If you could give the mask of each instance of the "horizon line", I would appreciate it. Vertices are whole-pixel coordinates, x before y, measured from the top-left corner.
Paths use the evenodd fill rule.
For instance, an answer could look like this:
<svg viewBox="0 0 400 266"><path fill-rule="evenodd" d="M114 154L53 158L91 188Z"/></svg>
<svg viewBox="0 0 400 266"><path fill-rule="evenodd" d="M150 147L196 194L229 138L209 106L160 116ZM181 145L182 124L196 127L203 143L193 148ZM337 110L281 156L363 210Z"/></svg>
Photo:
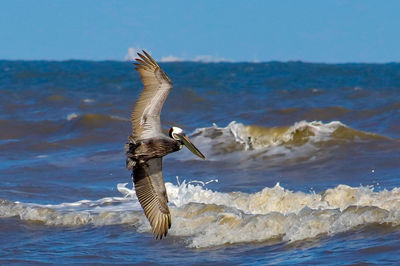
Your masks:
<svg viewBox="0 0 400 266"><path fill-rule="evenodd" d="M336 65L353 64L400 64L400 61L373 62L364 61L366 62L359 61L335 62L312 61L298 60L272 60L264 61L260 60L246 61L238 61L230 60L212 61L190 60L164 61L158 58L157 63L164 64L194 63L205 64L240 64L244 63L249 64L254 64L277 63L293 63L316 64ZM132 63L136 60L105 59L73 59L75 58L67 59L6 59L0 58L0 61L21 62L36 62L40 61L45 62L63 62L76 61L99 62L109 62Z"/></svg>

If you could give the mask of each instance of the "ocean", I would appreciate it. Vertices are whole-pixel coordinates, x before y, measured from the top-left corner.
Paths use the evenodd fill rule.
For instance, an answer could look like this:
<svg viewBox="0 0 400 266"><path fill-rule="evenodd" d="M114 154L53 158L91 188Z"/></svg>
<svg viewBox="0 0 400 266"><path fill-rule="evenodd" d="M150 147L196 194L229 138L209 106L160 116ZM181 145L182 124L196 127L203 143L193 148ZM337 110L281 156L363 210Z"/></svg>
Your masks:
<svg viewBox="0 0 400 266"><path fill-rule="evenodd" d="M207 63L181 62L160 64L175 84L166 102L161 115L163 127L180 126L194 143L208 158L204 162L185 149L164 157L163 169L172 217L172 226L166 239L155 240L135 194L130 173L125 167L124 146L131 131L130 114L143 86L131 62L101 61L0 61L0 264L82 263L87 264L204 264L208 263L227 264L399 264L400 257L400 64L315 64L299 62L235 63Z"/></svg>

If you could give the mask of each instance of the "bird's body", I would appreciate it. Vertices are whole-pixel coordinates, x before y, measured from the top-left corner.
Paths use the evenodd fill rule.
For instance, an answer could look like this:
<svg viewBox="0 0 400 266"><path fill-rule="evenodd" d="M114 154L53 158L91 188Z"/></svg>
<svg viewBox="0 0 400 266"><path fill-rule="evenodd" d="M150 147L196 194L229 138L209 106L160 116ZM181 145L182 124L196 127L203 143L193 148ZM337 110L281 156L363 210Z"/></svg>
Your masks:
<svg viewBox="0 0 400 266"><path fill-rule="evenodd" d="M126 150L127 160L127 167L129 170L133 170L135 164L139 163L143 163L147 161L152 158L161 158L168 154L173 152L178 151L182 148L182 144L177 141L166 136L161 136L156 138L152 138L136 141L132 139L127 145Z"/></svg>
<svg viewBox="0 0 400 266"><path fill-rule="evenodd" d="M133 180L135 185L136 194L148 220L149 220L156 238L161 238L166 235L171 225L171 217L168 206L168 199L162 172L162 157L170 153L180 150L184 144L195 154L204 159L205 157L190 141L186 136L181 129L174 127L171 128L168 136L163 133L160 121L160 113L163 105L172 87L172 82L150 55L143 51L144 55L138 54L141 59L137 58L136 69L140 75L144 88L135 106L132 116L132 123L133 131L126 146L127 164L127 168L132 171Z"/></svg>

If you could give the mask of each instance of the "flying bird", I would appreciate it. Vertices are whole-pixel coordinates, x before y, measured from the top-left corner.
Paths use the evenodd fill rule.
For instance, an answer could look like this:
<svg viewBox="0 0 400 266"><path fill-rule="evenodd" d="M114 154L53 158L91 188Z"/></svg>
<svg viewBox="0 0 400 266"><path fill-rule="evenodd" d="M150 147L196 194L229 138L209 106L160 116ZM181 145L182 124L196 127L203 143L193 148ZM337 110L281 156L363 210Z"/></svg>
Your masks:
<svg viewBox="0 0 400 266"><path fill-rule="evenodd" d="M138 53L139 57L134 64L141 78L144 88L135 106L131 117L133 131L126 146L127 168L132 171L132 175L135 186L136 194L145 214L151 225L153 233L158 240L167 235L168 230L171 226L171 215L168 206L168 199L162 172L162 160L163 156L181 149L184 145L196 155L203 159L207 159L194 145L185 134L181 128L175 127L170 127L168 136L163 133L160 118L160 113L163 105L167 97L173 86L171 80L150 55L143 50L143 54Z"/></svg>

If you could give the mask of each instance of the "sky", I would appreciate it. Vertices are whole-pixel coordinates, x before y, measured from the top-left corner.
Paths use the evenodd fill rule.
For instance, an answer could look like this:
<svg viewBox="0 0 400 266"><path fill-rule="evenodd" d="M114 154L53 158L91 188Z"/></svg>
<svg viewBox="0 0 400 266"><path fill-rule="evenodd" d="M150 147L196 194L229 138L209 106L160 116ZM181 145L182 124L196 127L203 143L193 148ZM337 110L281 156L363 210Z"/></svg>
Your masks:
<svg viewBox="0 0 400 266"><path fill-rule="evenodd" d="M114 0L33 0L29 1L13 0L2 0L0 11L0 59L17 60L66 60L73 59L96 60L128 60L139 50L146 49L157 59L165 62L185 60L213 62L225 61L238 62L286 61L299 60L307 62L341 63L352 62L400 62L400 1L392 0L369 0L335 1L310 0L296 1L281 0L273 1L261 0L257 1L213 0L192 1L182 0L154 1Z"/></svg>

